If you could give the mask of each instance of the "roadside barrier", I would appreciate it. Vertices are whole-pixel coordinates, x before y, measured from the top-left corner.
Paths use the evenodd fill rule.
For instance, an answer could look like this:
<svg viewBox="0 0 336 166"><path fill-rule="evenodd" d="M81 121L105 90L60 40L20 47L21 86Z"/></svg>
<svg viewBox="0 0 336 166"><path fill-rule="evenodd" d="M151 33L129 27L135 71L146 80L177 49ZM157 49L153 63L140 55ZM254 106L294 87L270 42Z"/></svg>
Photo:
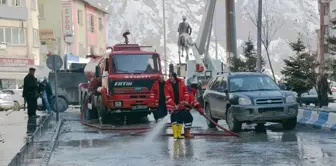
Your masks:
<svg viewBox="0 0 336 166"><path fill-rule="evenodd" d="M336 131L336 112L330 112L325 109L322 109L314 110L311 108L300 108L298 114L297 119L297 123L302 124L308 125L312 125L315 128L322 129L327 129L331 131Z"/></svg>

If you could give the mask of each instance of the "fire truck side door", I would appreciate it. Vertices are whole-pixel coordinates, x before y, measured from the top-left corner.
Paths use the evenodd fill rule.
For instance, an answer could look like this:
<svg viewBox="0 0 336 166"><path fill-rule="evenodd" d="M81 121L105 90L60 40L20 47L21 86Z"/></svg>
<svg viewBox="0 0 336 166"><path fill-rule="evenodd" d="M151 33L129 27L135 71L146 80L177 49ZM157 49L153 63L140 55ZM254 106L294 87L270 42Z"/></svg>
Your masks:
<svg viewBox="0 0 336 166"><path fill-rule="evenodd" d="M108 72L109 70L108 59L104 59L104 62L101 64L103 64L103 68L102 81L102 87L106 88L107 92L109 91L108 84Z"/></svg>

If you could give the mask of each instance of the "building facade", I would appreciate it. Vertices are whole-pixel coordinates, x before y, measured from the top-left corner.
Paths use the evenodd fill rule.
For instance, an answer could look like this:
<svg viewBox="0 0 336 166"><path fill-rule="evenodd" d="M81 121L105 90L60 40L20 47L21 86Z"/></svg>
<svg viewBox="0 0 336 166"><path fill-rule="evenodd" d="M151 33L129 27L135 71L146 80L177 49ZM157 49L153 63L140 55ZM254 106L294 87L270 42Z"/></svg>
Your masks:
<svg viewBox="0 0 336 166"><path fill-rule="evenodd" d="M39 32L38 7L37 0L0 0L0 89L7 88L16 88L22 85L24 76L27 74L29 67L34 67L38 69L40 64Z"/></svg>
<svg viewBox="0 0 336 166"><path fill-rule="evenodd" d="M105 21L105 15L107 14L104 9L97 7L98 5L92 2L95 1L81 0L39 0L39 8L40 38L44 53L49 51L54 52L69 60L74 60L81 61L92 50L96 54L104 54L106 46Z"/></svg>

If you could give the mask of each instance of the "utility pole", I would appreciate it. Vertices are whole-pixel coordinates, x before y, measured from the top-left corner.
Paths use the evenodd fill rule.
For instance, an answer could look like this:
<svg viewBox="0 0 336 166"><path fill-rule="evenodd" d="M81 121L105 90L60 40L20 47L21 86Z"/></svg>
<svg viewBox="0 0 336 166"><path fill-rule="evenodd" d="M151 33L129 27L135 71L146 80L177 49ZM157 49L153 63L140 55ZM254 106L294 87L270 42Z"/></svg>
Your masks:
<svg viewBox="0 0 336 166"><path fill-rule="evenodd" d="M257 72L261 72L261 58L262 60L261 51L262 42L261 39L262 41L261 35L262 37L262 0L258 0L258 8L257 29L257 60L256 64Z"/></svg>
<svg viewBox="0 0 336 166"><path fill-rule="evenodd" d="M227 62L230 64L233 57L237 56L237 46L235 21L235 1L233 0L226 0L226 5L225 3L226 9L225 7L226 13L226 46ZM232 65L235 67L235 64Z"/></svg>
<svg viewBox="0 0 336 166"><path fill-rule="evenodd" d="M326 6L327 4L322 2L322 0L318 0L319 5L320 17L320 26L319 43L319 75L322 76L324 72L324 57L325 51L324 53L325 41L325 28L324 21Z"/></svg>
<svg viewBox="0 0 336 166"><path fill-rule="evenodd" d="M164 39L164 58L165 70L165 74L168 74L167 67L168 69L168 65L167 61L168 61L167 57L166 42L166 24L165 9L165 0L162 0L163 6L163 29L164 33L163 31L164 35L163 33Z"/></svg>
<svg viewBox="0 0 336 166"><path fill-rule="evenodd" d="M216 14L216 9L215 7L214 15L214 19L213 20L214 24L213 29L214 27L215 42L215 48L216 60L218 60L218 45L217 32L217 28L216 17L217 19Z"/></svg>

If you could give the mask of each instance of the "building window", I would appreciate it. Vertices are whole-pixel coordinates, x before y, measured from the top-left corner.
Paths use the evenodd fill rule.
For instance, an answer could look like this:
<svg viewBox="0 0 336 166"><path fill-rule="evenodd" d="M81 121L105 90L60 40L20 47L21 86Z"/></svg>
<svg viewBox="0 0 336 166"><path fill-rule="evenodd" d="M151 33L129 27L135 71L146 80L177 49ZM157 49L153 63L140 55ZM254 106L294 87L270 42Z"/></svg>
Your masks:
<svg viewBox="0 0 336 166"><path fill-rule="evenodd" d="M4 42L8 45L22 45L26 44L25 38L25 34L24 29L20 28L0 28L0 33L3 32L0 35L0 41Z"/></svg>
<svg viewBox="0 0 336 166"><path fill-rule="evenodd" d="M0 28L0 43L3 42L5 42L5 38L4 29L2 28Z"/></svg>
<svg viewBox="0 0 336 166"><path fill-rule="evenodd" d="M0 0L0 4L7 4L7 0Z"/></svg>
<svg viewBox="0 0 336 166"><path fill-rule="evenodd" d="M36 10L37 10L37 5L36 0L31 0L31 9Z"/></svg>
<svg viewBox="0 0 336 166"><path fill-rule="evenodd" d="M92 44L91 46L90 44L89 48L88 52L89 50L89 55L94 55L95 53L95 48Z"/></svg>
<svg viewBox="0 0 336 166"><path fill-rule="evenodd" d="M24 1L26 0L12 0L12 4L13 6L17 6L24 7L25 6L25 2Z"/></svg>
<svg viewBox="0 0 336 166"><path fill-rule="evenodd" d="M44 18L44 4L39 4L39 18Z"/></svg>
<svg viewBox="0 0 336 166"><path fill-rule="evenodd" d="M91 32L94 32L94 17L91 13L89 16L89 28Z"/></svg>
<svg viewBox="0 0 336 166"><path fill-rule="evenodd" d="M81 54L82 56L86 54L85 51L85 49L82 43L79 43L78 49L80 50L78 51L80 56Z"/></svg>
<svg viewBox="0 0 336 166"><path fill-rule="evenodd" d="M77 17L78 23L79 25L83 25L83 14L82 10L77 10Z"/></svg>
<svg viewBox="0 0 336 166"><path fill-rule="evenodd" d="M99 30L102 30L104 28L103 25L102 18L98 18L99 26Z"/></svg>
<svg viewBox="0 0 336 166"><path fill-rule="evenodd" d="M37 29L33 29L33 45L38 47L39 45L39 34Z"/></svg>

